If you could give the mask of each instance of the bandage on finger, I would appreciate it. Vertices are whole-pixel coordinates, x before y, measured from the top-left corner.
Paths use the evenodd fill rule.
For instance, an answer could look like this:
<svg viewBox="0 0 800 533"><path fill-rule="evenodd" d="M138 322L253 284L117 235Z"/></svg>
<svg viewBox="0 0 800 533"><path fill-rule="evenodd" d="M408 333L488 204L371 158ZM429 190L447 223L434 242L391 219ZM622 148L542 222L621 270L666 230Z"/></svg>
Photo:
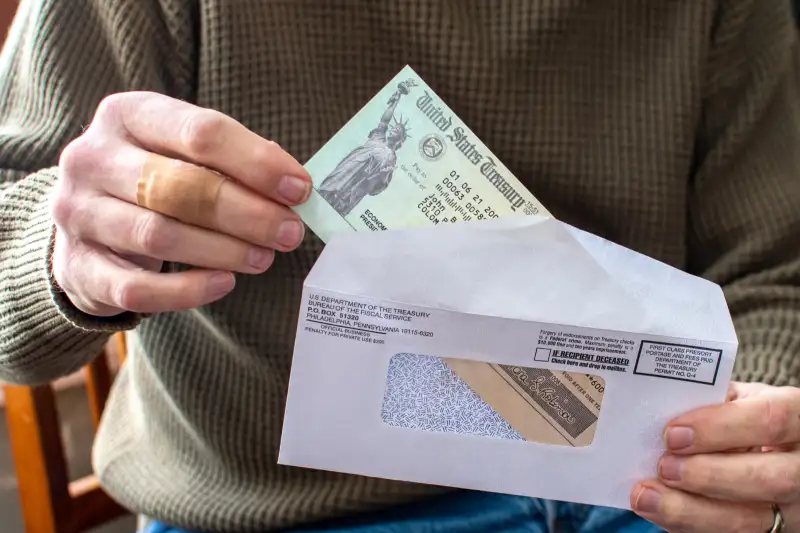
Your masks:
<svg viewBox="0 0 800 533"><path fill-rule="evenodd" d="M216 206L221 187L227 181L225 177L207 168L151 153L147 157L137 184L137 202L139 206L149 209L189 224L210 229L216 229Z"/></svg>
<svg viewBox="0 0 800 533"><path fill-rule="evenodd" d="M209 169L155 154L147 154L137 186L136 201L139 206L178 220L184 223L222 233L260 247L289 250L298 245L303 238L304 228L298 217L289 209L261 196L236 182Z"/></svg>

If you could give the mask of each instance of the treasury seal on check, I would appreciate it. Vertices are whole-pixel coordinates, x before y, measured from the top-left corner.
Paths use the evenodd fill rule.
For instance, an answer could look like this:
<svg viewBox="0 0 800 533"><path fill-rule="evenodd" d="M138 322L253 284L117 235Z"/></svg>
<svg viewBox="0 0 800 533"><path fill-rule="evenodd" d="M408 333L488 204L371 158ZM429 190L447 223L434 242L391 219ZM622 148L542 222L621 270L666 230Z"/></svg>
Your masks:
<svg viewBox="0 0 800 533"><path fill-rule="evenodd" d="M419 151L423 158L429 161L434 162L442 158L446 150L447 146L443 137L435 133L430 133L421 138L419 145Z"/></svg>

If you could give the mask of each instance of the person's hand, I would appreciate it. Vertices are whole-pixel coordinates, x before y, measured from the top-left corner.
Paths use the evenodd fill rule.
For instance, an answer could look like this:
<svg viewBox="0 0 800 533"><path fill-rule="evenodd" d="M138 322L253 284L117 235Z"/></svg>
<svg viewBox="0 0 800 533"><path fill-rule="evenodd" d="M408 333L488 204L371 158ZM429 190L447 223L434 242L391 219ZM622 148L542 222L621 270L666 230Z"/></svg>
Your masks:
<svg viewBox="0 0 800 533"><path fill-rule="evenodd" d="M792 387L772 387L761 384L732 383L726 404L696 409L672 420L665 429L664 438L667 451L658 464L659 479L644 481L632 489L631 496L632 509L639 515L673 533L726 533L731 532L764 533L772 529L774 516L771 504L778 504L786 523L784 532L800 531L800 389Z"/></svg>
<svg viewBox="0 0 800 533"><path fill-rule="evenodd" d="M291 251L301 243L305 227L289 206L304 202L311 192L311 180L303 166L275 143L258 136L228 116L155 93L119 93L103 100L89 128L63 151L59 163L59 179L50 205L56 233L52 263L54 279L76 307L94 316L112 316L127 311L150 313L189 309L218 300L233 289L235 272L253 274L265 272L273 262L275 251ZM160 169L150 174L165 183L163 175L182 175L183 183L175 180L171 196L162 198L161 205L188 203L186 199L199 194L191 188L197 184L214 184L214 194L207 194L209 203L200 213L197 204L182 208L196 211L190 223L141 206L138 199L142 192L140 177L155 165ZM163 261L177 262L197 267L184 272L161 273Z"/></svg>

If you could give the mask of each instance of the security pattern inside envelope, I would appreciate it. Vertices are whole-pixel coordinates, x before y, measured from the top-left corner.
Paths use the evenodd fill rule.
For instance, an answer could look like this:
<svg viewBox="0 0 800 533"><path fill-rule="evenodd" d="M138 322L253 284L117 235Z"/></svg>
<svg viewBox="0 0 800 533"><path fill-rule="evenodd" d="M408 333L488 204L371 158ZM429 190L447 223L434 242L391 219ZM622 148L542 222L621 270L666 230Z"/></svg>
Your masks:
<svg viewBox="0 0 800 533"><path fill-rule="evenodd" d="M390 359L381 417L389 425L413 429L478 435L488 437L571 446L584 446L590 444L594 435L604 391L604 383L601 378L587 374L556 372L540 368L500 365L457 359L446 359L425 355L398 353Z"/></svg>
<svg viewBox="0 0 800 533"><path fill-rule="evenodd" d="M475 434L490 437L521 440L526 439L505 421L500 415L449 368L441 358L404 353L393 356L389 365L386 391L382 411L382 420L388 424L401 427L435 431Z"/></svg>

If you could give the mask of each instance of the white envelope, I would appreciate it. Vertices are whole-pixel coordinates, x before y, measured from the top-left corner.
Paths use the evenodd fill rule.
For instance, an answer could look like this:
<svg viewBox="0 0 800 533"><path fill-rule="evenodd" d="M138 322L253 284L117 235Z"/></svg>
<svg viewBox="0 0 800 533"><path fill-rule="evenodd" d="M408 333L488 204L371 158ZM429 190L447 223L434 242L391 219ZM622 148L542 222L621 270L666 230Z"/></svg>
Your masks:
<svg viewBox="0 0 800 533"><path fill-rule="evenodd" d="M718 286L548 217L520 216L485 221L378 232L340 232L330 241L305 281L278 463L377 477L623 508L629 508L629 493L636 481L656 475L656 461L663 452L662 431L667 420L690 409L724 401L738 343L723 293ZM522 437L534 411L565 441L559 445ZM503 388L476 389L468 378L473 367L492 379L502 374ZM593 427L590 442L580 444L580 432ZM507 402L524 402L518 411L504 411Z"/></svg>

